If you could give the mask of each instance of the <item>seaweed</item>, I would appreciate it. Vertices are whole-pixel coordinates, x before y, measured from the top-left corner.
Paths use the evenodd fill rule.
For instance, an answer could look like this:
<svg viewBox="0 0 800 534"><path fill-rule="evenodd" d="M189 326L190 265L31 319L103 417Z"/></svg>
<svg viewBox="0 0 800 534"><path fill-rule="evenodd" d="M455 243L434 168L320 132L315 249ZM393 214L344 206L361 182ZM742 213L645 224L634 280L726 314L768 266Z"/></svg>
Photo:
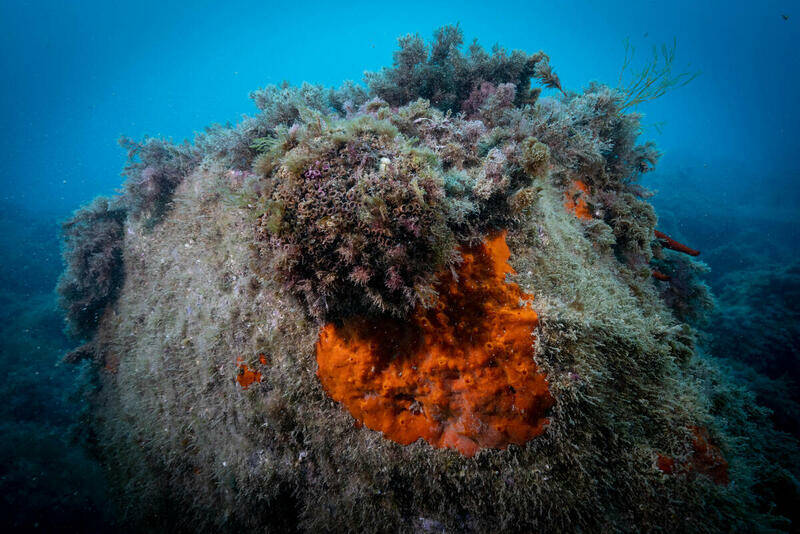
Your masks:
<svg viewBox="0 0 800 534"><path fill-rule="evenodd" d="M199 161L200 154L196 148L185 142L180 146L163 139L146 137L140 143L124 136L118 142L128 153L128 161L122 174L127 177L125 184L125 201L128 210L133 217L145 219L150 226L155 225L165 215L175 189L183 179Z"/></svg>
<svg viewBox="0 0 800 534"><path fill-rule="evenodd" d="M402 105L422 97L441 110L459 111L470 98L471 93L485 83L496 85L512 83L515 88L514 103L534 103L539 92L530 87L531 78L538 78L545 86L561 89L560 81L549 66L549 57L542 52L531 55L516 50L510 53L496 45L489 54L474 40L468 48L468 54L462 53L463 35L460 26L444 26L435 30L433 42L427 43L418 35L406 35L398 40L399 48L394 55L393 68L365 74L365 80L371 92L393 105Z"/></svg>
<svg viewBox="0 0 800 534"><path fill-rule="evenodd" d="M59 281L57 290L60 296L60 304L65 311L69 331L73 336L84 339L92 336L106 307L116 298L124 278L123 249L124 224L127 214L126 208L122 206L119 198L111 199L99 196L89 205L79 210L62 225L64 243L62 253L66 268Z"/></svg>
<svg viewBox="0 0 800 534"><path fill-rule="evenodd" d="M662 44L660 48L654 45L652 49L652 58L638 71L630 71L635 55L635 48L627 38L624 42L625 50L625 55L618 82L617 89L623 96L619 111L624 111L661 97L669 91L685 86L699 76L700 72L687 70L682 72L673 73L677 43L674 38L672 45Z"/></svg>

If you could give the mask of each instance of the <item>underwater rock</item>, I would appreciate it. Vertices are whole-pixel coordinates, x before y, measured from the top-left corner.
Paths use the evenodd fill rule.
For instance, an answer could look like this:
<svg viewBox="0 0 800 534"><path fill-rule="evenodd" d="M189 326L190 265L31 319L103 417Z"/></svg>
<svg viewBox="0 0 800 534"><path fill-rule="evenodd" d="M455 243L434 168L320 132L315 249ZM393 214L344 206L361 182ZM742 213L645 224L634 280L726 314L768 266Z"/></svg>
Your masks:
<svg viewBox="0 0 800 534"><path fill-rule="evenodd" d="M349 84L331 92L315 86L268 88L252 94L261 111L235 127L209 130L190 148L158 150L169 179L163 195L129 187L119 201L130 208L113 246L121 248L125 275L99 312L88 357L96 361L97 383L88 424L111 486L122 524L144 531L413 531L472 532L747 531L786 525L761 488L767 457L779 441L748 392L732 384L713 360L695 351L692 332L661 296L650 263L660 250L654 211L634 186L636 178L656 161L653 146L636 144L640 117L621 111L621 95L598 84L541 98L531 80L562 90L546 55L473 48L463 55L458 27L440 29L429 48L418 38L402 38L394 67L368 76L369 92ZM662 468L666 457L692 469L692 476L670 476ZM770 480L792 481L780 465L769 471ZM157 207L157 218L136 215L143 205Z"/></svg>

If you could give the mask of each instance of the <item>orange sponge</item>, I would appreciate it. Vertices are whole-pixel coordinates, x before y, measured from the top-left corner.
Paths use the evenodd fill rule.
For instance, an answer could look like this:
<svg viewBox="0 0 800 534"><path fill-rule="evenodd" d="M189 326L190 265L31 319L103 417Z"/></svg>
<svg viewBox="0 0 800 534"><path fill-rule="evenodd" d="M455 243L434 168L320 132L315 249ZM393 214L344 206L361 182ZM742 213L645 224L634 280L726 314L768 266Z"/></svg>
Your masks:
<svg viewBox="0 0 800 534"><path fill-rule="evenodd" d="M710 477L712 481L719 485L726 485L729 483L728 468L728 464L718 447L710 442L709 433L705 428L694 426L689 428L693 431L693 440L692 445L694 452L692 465L695 471L706 475Z"/></svg>
<svg viewBox="0 0 800 534"><path fill-rule="evenodd" d="M572 212L579 218L583 220L590 220L593 218L591 214L587 203L584 197L589 196L589 188L582 180L575 180L572 187L564 193L565 197L564 205L567 210Z"/></svg>
<svg viewBox="0 0 800 534"><path fill-rule="evenodd" d="M237 358L237 368L236 382L245 390L249 388L252 384L262 381L262 375L261 373L250 368L245 364L241 358ZM263 365L266 360L260 356L260 360Z"/></svg>
<svg viewBox="0 0 800 534"><path fill-rule="evenodd" d="M672 457L660 454L657 455L656 465L659 470L668 475L679 473L692 475L696 473L707 475L717 485L729 485L728 465L719 448L710 442L709 433L705 428L694 426L689 427L693 434L691 455L685 460L679 463Z"/></svg>
<svg viewBox="0 0 800 534"><path fill-rule="evenodd" d="M509 443L522 444L543 432L548 421L544 415L553 402L544 373L539 372L533 358L534 329L539 321L536 312L520 301L532 299L516 285L505 281L506 274L514 272L508 263L510 252L503 232L487 238L481 245L461 248L462 261L456 273L441 273L437 287L439 299L429 310L418 306L409 320L353 318L341 325L327 324L321 331L317 345L318 378L329 395L343 404L360 423L401 444L409 444L421 438L436 447L451 448L471 457L481 448L505 448Z"/></svg>

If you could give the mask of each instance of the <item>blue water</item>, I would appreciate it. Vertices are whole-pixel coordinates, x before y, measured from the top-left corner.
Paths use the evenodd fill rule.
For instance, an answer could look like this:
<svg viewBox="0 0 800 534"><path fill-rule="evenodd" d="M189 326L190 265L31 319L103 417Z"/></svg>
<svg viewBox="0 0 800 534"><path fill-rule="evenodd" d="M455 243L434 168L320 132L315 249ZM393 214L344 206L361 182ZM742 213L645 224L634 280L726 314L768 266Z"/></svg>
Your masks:
<svg viewBox="0 0 800 534"><path fill-rule="evenodd" d="M438 26L459 21L468 39L474 36L487 47L496 42L509 49L546 50L565 87L578 89L593 79L615 84L623 58L623 39L629 37L643 60L651 45L677 40L677 63L703 72L692 84L642 108L652 122L665 122L661 133L648 131L668 156L696 158L704 163L736 163L743 175L725 181L732 187L768 174L778 176L798 169L800 109L794 98L800 91L800 13L793 13L794 2L628 2L622 1L461 3L405 2L381 7L373 2L335 4L290 2L147 2L130 3L86 2L3 2L0 8L2 55L2 146L0 165L4 187L0 197L37 209L42 206L67 211L98 193L113 192L124 157L114 141L121 135L161 134L181 141L212 122L234 121L255 109L246 96L255 88L284 80L338 85L344 79L360 80L364 70L375 70L389 63L399 35L417 32L428 38Z"/></svg>
<svg viewBox="0 0 800 534"><path fill-rule="evenodd" d="M685 1L452 2L348 3L163 1L113 2L28 2L0 1L1 128L0 133L0 316L3 322L0 349L0 387L6 407L0 408L0 491L4 513L14 506L30 527L41 513L61 509L66 517L97 509L103 501L101 476L89 458L71 445L81 403L70 396L81 379L80 370L56 364L71 342L63 336L52 290L60 270L57 222L94 196L119 189L125 154L115 143L119 136L163 135L179 142L212 123L234 122L256 109L247 96L251 90L284 80L334 85L389 64L399 35L415 32L429 38L437 26L459 22L466 36L489 46L547 52L565 88L578 90L594 79L615 86L624 55L623 40L629 38L644 63L652 46L677 41L676 68L702 72L692 83L638 109L646 115L644 137L655 140L664 154L657 171L644 182L660 192L654 199L663 227L702 251L713 270L708 278L718 296L730 291L736 272L755 278L798 261L800 210L800 102L800 9L795 1ZM779 301L786 324L774 326L789 331L784 365L797 367L796 307L766 290L751 306ZM79 526L102 524L102 510ZM798 424L788 414L787 430ZM761 371L781 375L782 368ZM24 447L34 439L40 448ZM46 462L59 457L56 467Z"/></svg>

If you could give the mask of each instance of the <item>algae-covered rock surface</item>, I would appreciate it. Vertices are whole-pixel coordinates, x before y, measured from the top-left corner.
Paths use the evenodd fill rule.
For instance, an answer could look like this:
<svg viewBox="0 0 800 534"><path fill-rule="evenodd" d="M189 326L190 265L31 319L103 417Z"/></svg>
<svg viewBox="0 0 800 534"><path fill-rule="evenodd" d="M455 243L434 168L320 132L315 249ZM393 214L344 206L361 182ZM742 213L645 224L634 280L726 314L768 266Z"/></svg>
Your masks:
<svg viewBox="0 0 800 534"><path fill-rule="evenodd" d="M173 145L160 139L124 140L131 155L124 194L83 208L67 226L67 267L60 290L73 329L85 342L66 358L95 361L96 387L85 423L108 475L121 523L144 531L455 532L712 532L790 530L785 494L797 489L790 439L772 430L767 415L711 356L698 352L690 320L711 307L711 297L697 275L703 268L674 240L656 231L657 217L637 179L659 159L654 145L639 140L639 116L629 112L625 94L595 83L578 92L563 88L546 55L462 47L460 29L445 26L427 43L415 35L402 38L392 67L366 76L366 87L271 86L251 94L259 111L234 127L210 127L191 144Z"/></svg>

